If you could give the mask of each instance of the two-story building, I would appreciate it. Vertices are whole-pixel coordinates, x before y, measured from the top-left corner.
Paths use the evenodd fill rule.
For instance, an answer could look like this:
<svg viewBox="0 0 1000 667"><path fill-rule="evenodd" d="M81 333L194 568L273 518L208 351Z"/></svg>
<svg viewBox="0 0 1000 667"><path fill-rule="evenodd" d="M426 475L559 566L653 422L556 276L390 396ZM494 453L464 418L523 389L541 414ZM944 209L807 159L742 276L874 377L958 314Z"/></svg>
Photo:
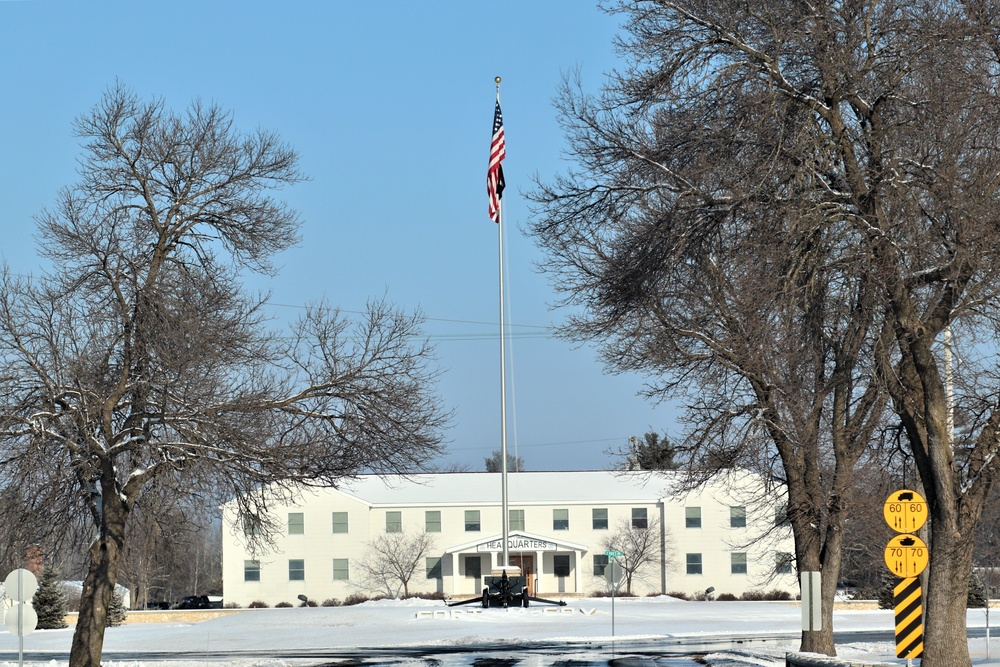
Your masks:
<svg viewBox="0 0 1000 667"><path fill-rule="evenodd" d="M525 472L508 474L509 556L527 578L532 594L543 597L586 595L608 589L604 576L609 550L625 550L624 534L631 530L648 531L652 538L652 561L636 572L632 592L639 594L682 592L694 596L708 589L738 595L749 589L781 589L796 593L790 529L781 525L781 499L760 499L758 479L746 473L684 493L672 491L676 473L583 471L579 472ZM381 535L426 533L433 541L421 567L409 583L410 592L440 592L449 597L480 595L484 576L502 564L501 475L497 473L446 473L388 477L364 476L347 482L340 488L304 488L297 500L278 509L281 533L275 536L275 546L268 554L252 554L229 506L224 507L223 581L226 600L245 605L258 600L268 603L293 602L300 594L317 601L379 591L363 578L361 565L370 557L370 547Z"/></svg>

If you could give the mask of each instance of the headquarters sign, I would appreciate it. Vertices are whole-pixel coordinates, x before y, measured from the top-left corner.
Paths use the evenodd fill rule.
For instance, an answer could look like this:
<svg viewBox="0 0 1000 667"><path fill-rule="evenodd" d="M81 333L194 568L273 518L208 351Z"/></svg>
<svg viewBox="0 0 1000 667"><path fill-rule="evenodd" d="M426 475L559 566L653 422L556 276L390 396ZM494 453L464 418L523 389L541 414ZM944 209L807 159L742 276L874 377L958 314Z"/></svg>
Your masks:
<svg viewBox="0 0 1000 667"><path fill-rule="evenodd" d="M508 551L553 551L557 550L557 544L543 540L519 536L510 536L508 539ZM477 552L497 552L502 551L502 540L498 539L477 545Z"/></svg>

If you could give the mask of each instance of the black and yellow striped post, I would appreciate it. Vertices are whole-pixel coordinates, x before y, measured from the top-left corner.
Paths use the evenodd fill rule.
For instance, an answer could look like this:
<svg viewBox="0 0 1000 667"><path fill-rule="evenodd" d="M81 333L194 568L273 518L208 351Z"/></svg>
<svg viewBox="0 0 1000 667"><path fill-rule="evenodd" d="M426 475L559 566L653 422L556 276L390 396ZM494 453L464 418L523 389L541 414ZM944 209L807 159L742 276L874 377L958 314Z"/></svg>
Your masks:
<svg viewBox="0 0 1000 667"><path fill-rule="evenodd" d="M896 650L897 657L909 659L921 657L923 652L923 617L921 587L917 577L899 579L894 589L895 628Z"/></svg>

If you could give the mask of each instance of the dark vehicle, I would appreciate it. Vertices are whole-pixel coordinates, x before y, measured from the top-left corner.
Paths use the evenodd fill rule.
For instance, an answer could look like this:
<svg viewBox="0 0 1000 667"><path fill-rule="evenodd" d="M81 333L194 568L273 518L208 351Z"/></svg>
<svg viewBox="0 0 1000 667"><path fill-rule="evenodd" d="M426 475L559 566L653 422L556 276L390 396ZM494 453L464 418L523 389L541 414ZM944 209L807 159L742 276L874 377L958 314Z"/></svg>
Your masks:
<svg viewBox="0 0 1000 667"><path fill-rule="evenodd" d="M176 609L223 609L223 598L219 596L193 595L195 596L185 596L172 608Z"/></svg>

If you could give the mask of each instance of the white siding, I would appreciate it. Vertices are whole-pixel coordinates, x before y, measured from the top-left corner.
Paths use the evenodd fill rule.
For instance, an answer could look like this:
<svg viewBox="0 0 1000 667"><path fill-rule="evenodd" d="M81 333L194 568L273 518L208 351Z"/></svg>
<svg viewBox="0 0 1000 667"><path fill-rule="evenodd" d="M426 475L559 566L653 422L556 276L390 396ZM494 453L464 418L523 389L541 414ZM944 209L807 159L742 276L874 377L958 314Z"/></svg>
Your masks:
<svg viewBox="0 0 1000 667"><path fill-rule="evenodd" d="M604 579L593 575L593 555L605 553L602 540L615 531L620 521L631 520L633 508L645 508L650 524L664 522L670 561L640 573L633 586L635 594L682 592L693 595L713 586L715 593L739 594L755 588L795 590L795 574L773 577L776 551L793 551L789 530L774 534L773 502L763 502L758 510L747 508L747 528L730 527L730 506L744 504L739 499L754 481L749 475L687 495L670 494L671 477L637 472L570 472L510 473L509 508L524 510L524 531L511 531L511 535L548 546L510 551L530 559L535 575L534 594L543 597L586 594L607 589ZM404 534L423 531L427 509L441 512L441 533L433 533L436 547L430 556L441 558L442 580L427 579L422 564L410 583L410 592L442 592L448 596L479 595L481 583L465 573L469 558L479 558L482 576L501 563L501 552L477 550L489 540L498 540L502 532L499 475L487 473L422 474L415 479L364 477L344 489L305 489L296 505L283 508L278 516L286 534L276 536L276 551L255 558L260 562L260 581L244 581L244 561L252 559L240 534L234 533L231 507L225 508L226 537L223 552L223 576L226 601L246 606L257 599L272 606L282 601L297 604L300 593L319 603L331 597L342 600L353 593L375 593L361 586L357 564L366 556L366 544L385 532L387 511L401 511ZM287 512L303 512L305 529L304 535L287 535ZM333 580L333 559L349 560L350 582ZM349 533L332 533L332 512L348 512ZM685 507L701 506L701 528L685 528ZM702 554L702 575L686 574L686 553ZM568 509L569 529L553 531L553 509ZM304 560L305 581L289 581L289 560ZM733 551L747 553L747 574L731 573ZM608 530L593 529L592 509L608 509ZM465 530L465 510L479 510L481 531ZM568 577L556 577L556 556L567 556L570 569ZM749 540L771 530L767 539Z"/></svg>

